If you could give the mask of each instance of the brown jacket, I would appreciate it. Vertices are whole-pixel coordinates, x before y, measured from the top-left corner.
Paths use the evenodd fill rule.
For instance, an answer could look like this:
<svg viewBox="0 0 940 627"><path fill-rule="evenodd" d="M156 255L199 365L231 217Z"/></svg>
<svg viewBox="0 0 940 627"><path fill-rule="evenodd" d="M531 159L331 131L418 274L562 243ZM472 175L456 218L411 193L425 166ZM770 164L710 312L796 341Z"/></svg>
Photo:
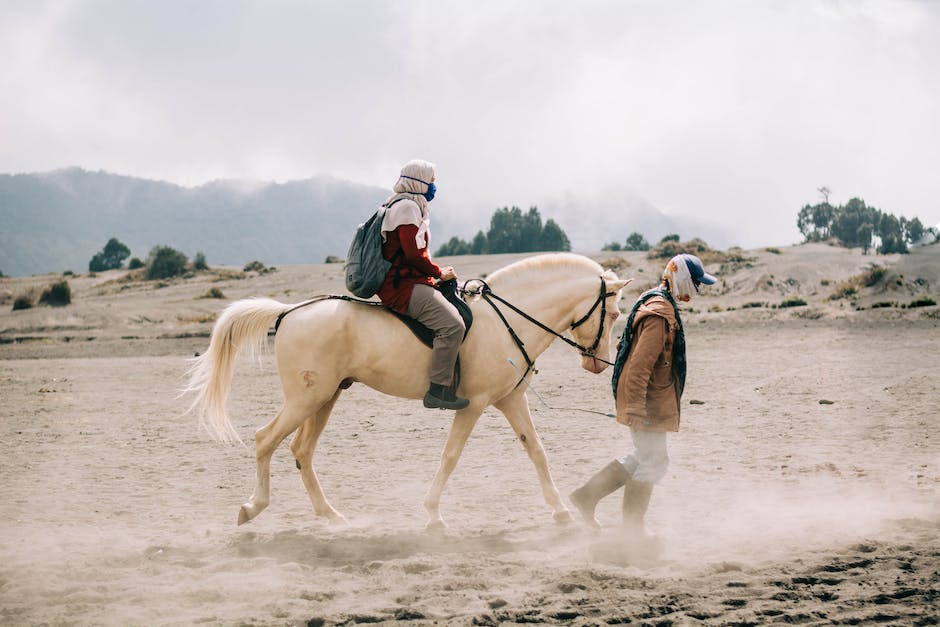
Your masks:
<svg viewBox="0 0 940 627"><path fill-rule="evenodd" d="M662 297L656 296L641 305L634 319L633 336L629 354L617 385L616 409L617 421L639 431L678 431L680 419L680 401L677 381L672 368L673 345L677 328L677 322L672 305Z"/></svg>

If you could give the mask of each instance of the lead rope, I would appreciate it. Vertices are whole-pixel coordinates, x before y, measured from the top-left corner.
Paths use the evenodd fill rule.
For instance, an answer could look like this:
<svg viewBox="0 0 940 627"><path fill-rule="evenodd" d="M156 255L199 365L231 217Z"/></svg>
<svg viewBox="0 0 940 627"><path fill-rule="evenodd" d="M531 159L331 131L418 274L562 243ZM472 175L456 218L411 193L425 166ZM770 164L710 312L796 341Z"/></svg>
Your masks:
<svg viewBox="0 0 940 627"><path fill-rule="evenodd" d="M532 391L535 395L542 403L547 408L554 411L577 411L599 415L611 418L616 418L616 414L602 412L594 410L580 408L556 407L551 406L547 402L529 380L525 380L525 373L522 380L525 381L527 388ZM521 372L512 360L511 358L507 358L507 362L518 372Z"/></svg>

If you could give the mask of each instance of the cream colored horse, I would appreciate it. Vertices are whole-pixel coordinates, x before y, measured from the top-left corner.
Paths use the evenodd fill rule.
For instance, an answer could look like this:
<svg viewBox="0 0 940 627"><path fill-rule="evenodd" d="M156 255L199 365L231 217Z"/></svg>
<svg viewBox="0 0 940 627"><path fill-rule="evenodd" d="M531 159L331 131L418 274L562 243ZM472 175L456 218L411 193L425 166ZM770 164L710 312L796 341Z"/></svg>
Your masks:
<svg viewBox="0 0 940 627"><path fill-rule="evenodd" d="M430 352L400 321L381 308L338 299L326 299L293 310L281 320L275 338L275 355L285 399L276 417L255 433L257 471L255 493L239 510L239 525L252 519L268 506L270 495L270 462L273 452L286 436L296 431L290 447L316 514L336 520L345 520L327 501L312 464L315 446L343 389L353 380L390 395L420 400L426 391ZM442 492L482 411L491 404L504 414L536 467L544 498L553 509L556 521L571 519L551 476L546 454L529 412L525 384L518 385L526 362L503 321L490 304L477 295L470 304L475 319L461 350L460 396L470 399L469 407L456 412L437 471L425 499L429 528L445 526L439 510ZM619 313L617 304L626 282L584 256L561 253L530 257L495 272L486 280L492 292L559 334L569 329L576 342L587 347L596 344L596 355L581 355L582 367L596 374L604 370L610 357L610 332ZM209 430L221 440L239 439L224 409L238 350L264 348L271 323L295 306L263 298L235 301L224 310L214 326L208 351L194 360L186 390L197 393L193 406ZM534 361L557 337L497 301L497 305L522 342L530 358Z"/></svg>

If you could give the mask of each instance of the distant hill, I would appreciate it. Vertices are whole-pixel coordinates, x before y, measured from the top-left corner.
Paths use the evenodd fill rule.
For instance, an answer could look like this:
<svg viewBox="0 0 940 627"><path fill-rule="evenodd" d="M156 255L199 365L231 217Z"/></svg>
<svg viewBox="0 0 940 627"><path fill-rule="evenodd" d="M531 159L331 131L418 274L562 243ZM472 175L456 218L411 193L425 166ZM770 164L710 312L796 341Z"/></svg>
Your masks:
<svg viewBox="0 0 940 627"><path fill-rule="evenodd" d="M69 270L87 272L89 259L113 236L129 246L133 256L144 258L155 245L169 245L191 256L202 251L210 264L241 265L256 258L269 265L296 263L321 263L328 254L343 257L355 227L388 195L389 191L322 176L280 184L215 181L192 189L164 182L72 168L45 173L0 175L0 272L13 276Z"/></svg>
<svg viewBox="0 0 940 627"><path fill-rule="evenodd" d="M63 271L86 272L91 258L114 236L130 248L133 256L144 258L155 245L169 245L192 257L198 252L204 253L209 264L239 266L256 259L268 265L322 263L328 255L344 257L356 225L366 219L391 191L324 176L282 183L221 180L190 188L164 182L75 168L42 173L0 174L0 270L9 277ZM731 245L727 234L684 220L681 226L641 198L623 194L578 195L547 202L540 207L543 218L553 218L568 235L574 251L592 253L608 242L623 242L632 231L641 231L652 244L667 233L680 233L685 240L698 235L717 248ZM468 240L479 230L487 230L492 213L502 204L466 210L459 199L440 198L434 204L432 250L455 235Z"/></svg>

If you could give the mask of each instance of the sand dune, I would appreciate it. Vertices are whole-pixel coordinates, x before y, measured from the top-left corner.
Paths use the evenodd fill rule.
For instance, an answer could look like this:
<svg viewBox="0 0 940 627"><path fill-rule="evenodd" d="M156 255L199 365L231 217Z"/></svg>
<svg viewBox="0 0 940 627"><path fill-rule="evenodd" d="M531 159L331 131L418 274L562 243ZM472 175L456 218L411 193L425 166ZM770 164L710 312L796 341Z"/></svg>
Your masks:
<svg viewBox="0 0 940 627"><path fill-rule="evenodd" d="M121 279L121 272L71 278L72 306L0 312L0 432L9 452L0 459L5 498L0 527L0 624L208 624L321 625L393 622L481 625L532 623L688 625L829 624L936 625L940 600L940 379L936 376L940 320L936 306L903 307L940 294L940 246L889 259L819 245L746 252L750 260L724 269L720 282L685 315L690 365L681 432L671 439L671 471L654 494L648 521L666 545L659 559L619 564L597 548L617 531L620 500L613 495L599 506L603 535L553 523L532 466L502 415L492 409L484 413L444 494L443 514L450 527L442 534L425 533L422 503L449 426L449 415L355 385L340 400L316 452L318 474L332 503L349 518L349 526L333 526L314 516L289 452L283 445L272 461L272 505L254 521L237 528L236 513L253 488L254 451L214 443L185 412L188 399L177 398L189 356L205 349L214 314L231 299L262 295L293 303L314 294L343 291L339 265L290 266L263 276L223 279L207 274L161 286ZM609 373L594 376L579 368L577 355L558 342L541 358L530 401L559 489L566 494L627 446L627 432L608 418L558 407L610 411ZM272 356L239 364L228 409L243 440L273 416L281 397ZM595 255L635 279L637 289L656 279L660 264L638 253ZM519 256L452 258L463 277L483 276ZM887 268L879 281L846 298L830 299L839 286L866 272L874 264ZM0 290L15 294L50 282L50 276L0 280ZM223 290L226 300L199 298L212 286ZM806 300L806 306L780 307L790 297Z"/></svg>

